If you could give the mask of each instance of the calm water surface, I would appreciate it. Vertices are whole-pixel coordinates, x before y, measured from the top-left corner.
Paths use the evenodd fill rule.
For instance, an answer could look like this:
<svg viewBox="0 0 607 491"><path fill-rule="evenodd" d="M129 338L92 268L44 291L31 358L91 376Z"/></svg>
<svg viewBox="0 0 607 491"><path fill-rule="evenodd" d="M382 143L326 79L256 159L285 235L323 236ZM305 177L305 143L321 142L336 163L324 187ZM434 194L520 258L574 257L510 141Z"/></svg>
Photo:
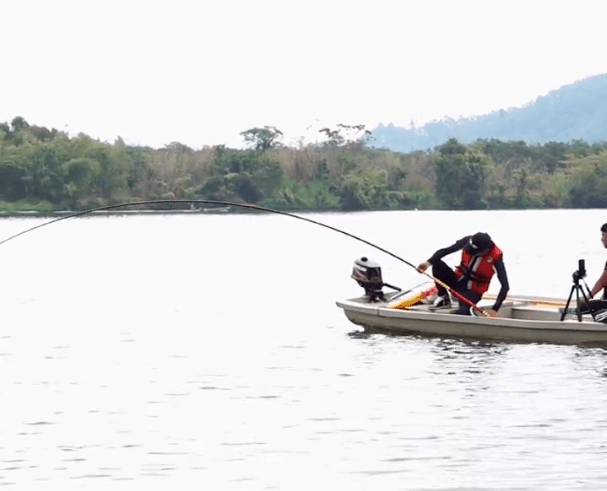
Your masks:
<svg viewBox="0 0 607 491"><path fill-rule="evenodd" d="M364 244L320 227L282 216L184 214L100 216L62 221L2 244L2 325L0 332L0 485L15 489L222 490L607 490L607 350L548 345L466 342L460 340L366 334L348 322L334 302L362 291L349 276L353 261L364 254L381 264L385 282L407 287L424 280L412 268ZM598 276L607 256L601 244L599 227L607 218L602 210L505 212L393 212L305 215L362 237L416 264L463 235L481 230L489 232L503 250L513 293L567 297L578 258L585 258L591 284ZM45 221L38 218L0 219L0 240Z"/></svg>

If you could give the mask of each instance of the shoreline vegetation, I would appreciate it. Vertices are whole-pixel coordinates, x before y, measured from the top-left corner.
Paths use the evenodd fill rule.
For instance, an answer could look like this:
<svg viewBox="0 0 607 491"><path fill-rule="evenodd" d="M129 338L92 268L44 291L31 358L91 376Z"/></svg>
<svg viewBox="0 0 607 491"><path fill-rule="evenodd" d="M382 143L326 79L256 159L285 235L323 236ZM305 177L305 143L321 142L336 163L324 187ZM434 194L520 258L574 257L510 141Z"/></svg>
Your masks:
<svg viewBox="0 0 607 491"><path fill-rule="evenodd" d="M281 144L282 132L274 127L253 128L240 133L248 148L241 150L218 145L195 150L176 141L160 149L127 145L120 137L112 144L93 139L82 133L72 137L58 130L32 125L19 116L8 123L0 123L0 216L77 212L125 202L160 200L211 200L250 204L277 210L293 212L387 210L475 210L565 208L607 208L607 141L587 142L582 140L529 144L523 141L502 141L495 139L481 139L466 145L452 138L432 149L403 153L372 147L371 134L363 125L320 129L323 142L288 147ZM175 206L159 205L135 210L223 212L185 204Z"/></svg>

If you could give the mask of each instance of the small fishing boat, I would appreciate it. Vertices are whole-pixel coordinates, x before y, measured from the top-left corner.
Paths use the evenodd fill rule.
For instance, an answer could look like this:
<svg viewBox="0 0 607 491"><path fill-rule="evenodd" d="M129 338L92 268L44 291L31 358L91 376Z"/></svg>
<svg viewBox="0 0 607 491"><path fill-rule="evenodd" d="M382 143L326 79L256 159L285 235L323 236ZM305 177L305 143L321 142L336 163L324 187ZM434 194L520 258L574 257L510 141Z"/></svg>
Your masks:
<svg viewBox="0 0 607 491"><path fill-rule="evenodd" d="M459 302L452 296L452 307L434 307L431 302L436 291L433 283L426 283L406 291L382 292L384 286L399 290L382 282L380 267L364 258L355 262L352 276L366 290L363 296L336 302L351 322L368 330L456 338L472 338L478 340L485 340L586 345L607 345L607 324L595 321L601 316L579 315L577 308L579 293L573 289L569 299L522 296L509 296L500 308L498 317L483 316L481 311L491 309L494 297L486 296L477 304L481 312L473 310L473 315L455 315Z"/></svg>

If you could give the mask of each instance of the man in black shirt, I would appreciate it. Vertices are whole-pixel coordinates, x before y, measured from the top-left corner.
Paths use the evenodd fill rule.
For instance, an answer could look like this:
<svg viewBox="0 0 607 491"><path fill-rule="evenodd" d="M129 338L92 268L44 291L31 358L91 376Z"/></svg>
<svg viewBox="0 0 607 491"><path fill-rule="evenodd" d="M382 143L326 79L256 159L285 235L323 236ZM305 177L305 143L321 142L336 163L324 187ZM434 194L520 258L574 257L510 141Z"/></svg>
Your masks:
<svg viewBox="0 0 607 491"><path fill-rule="evenodd" d="M590 312L595 313L601 310L607 309L606 289L607 287L607 264L606 262L605 269L592 288L589 294L589 298L593 298L598 292L603 291L602 299L590 300L587 306L581 308L582 313L588 313ZM601 226L601 240L604 247L607 248L607 222Z"/></svg>
<svg viewBox="0 0 607 491"><path fill-rule="evenodd" d="M490 316L496 316L499 309L506 297L509 287L508 279L503 260L503 253L495 244L488 234L480 232L470 236L465 236L450 246L437 251L426 261L420 264L417 268L418 272L423 272L432 265L432 276L476 305L486 291L495 272L501 284L501 289L491 310L487 312ZM453 271L441 258L459 250L463 251L460 264ZM439 306L450 305L450 300L445 287L437 282L438 296L435 305ZM470 315L470 305L460 301L457 314Z"/></svg>

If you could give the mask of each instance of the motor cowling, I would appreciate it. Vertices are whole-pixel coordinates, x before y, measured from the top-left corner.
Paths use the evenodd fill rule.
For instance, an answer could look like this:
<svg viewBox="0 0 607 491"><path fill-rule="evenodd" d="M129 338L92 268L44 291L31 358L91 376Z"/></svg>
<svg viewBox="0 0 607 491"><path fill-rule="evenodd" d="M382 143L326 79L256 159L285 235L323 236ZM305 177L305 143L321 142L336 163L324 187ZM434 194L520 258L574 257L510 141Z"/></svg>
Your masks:
<svg viewBox="0 0 607 491"><path fill-rule="evenodd" d="M365 294L373 300L385 300L384 294L382 289L385 285L396 290L401 290L398 288L384 283L382 278L381 267L376 263L370 260L366 257L362 257L356 260L355 260L351 276L365 290Z"/></svg>

